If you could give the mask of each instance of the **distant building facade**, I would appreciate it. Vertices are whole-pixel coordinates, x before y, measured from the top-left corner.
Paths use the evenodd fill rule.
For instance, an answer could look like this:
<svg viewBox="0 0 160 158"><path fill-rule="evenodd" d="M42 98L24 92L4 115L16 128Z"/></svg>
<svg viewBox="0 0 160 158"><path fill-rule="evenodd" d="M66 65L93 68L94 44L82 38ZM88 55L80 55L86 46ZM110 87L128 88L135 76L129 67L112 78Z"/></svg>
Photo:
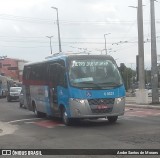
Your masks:
<svg viewBox="0 0 160 158"><path fill-rule="evenodd" d="M24 66L25 63L27 63L27 61L18 59L8 58L3 58L5 59L0 59L0 73L1 75L9 77L13 79L13 80L20 81L21 83L22 79L22 73Z"/></svg>

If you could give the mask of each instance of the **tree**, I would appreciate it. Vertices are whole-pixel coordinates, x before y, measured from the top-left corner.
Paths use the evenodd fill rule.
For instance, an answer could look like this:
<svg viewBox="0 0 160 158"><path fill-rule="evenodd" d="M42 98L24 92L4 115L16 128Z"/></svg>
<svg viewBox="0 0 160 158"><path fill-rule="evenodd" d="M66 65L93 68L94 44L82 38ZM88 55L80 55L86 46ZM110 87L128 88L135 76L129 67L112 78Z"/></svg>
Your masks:
<svg viewBox="0 0 160 158"><path fill-rule="evenodd" d="M135 81L136 71L132 70L131 68L127 68L124 63L121 63L119 68L121 75L123 79L126 90L127 91L132 88L133 88L133 83L135 83Z"/></svg>

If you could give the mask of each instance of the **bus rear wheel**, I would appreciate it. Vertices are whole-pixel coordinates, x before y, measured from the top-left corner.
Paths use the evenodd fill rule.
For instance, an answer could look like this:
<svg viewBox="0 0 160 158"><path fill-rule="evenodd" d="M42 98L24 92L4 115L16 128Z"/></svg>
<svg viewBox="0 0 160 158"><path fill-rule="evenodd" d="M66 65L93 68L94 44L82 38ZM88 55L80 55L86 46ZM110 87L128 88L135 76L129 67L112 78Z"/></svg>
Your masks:
<svg viewBox="0 0 160 158"><path fill-rule="evenodd" d="M118 117L119 116L108 116L107 118L110 124L111 123L115 123L117 121Z"/></svg>
<svg viewBox="0 0 160 158"><path fill-rule="evenodd" d="M20 108L22 108L23 104L21 103L19 103Z"/></svg>
<svg viewBox="0 0 160 158"><path fill-rule="evenodd" d="M37 110L36 105L33 105L33 109L35 114L38 118L44 117L44 114L38 111Z"/></svg>
<svg viewBox="0 0 160 158"><path fill-rule="evenodd" d="M69 118L68 117L67 113L65 108L63 107L61 111L62 120L64 124L68 126L72 124L72 120Z"/></svg>

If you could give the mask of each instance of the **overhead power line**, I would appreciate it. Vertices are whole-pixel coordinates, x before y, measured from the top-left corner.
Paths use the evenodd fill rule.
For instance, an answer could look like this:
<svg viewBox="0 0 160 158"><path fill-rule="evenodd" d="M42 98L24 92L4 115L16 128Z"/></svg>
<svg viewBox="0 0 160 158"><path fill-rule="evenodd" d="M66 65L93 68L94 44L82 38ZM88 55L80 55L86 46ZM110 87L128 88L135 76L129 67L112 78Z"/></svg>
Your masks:
<svg viewBox="0 0 160 158"><path fill-rule="evenodd" d="M34 23L50 24L53 24L53 21L55 25L56 21L54 21L50 20L52 19L44 19L29 17L18 16L5 14L0 14L0 19L7 20L11 20L20 21Z"/></svg>
<svg viewBox="0 0 160 158"><path fill-rule="evenodd" d="M10 20L24 22L34 23L47 24L56 24L56 20L46 19L37 18L29 17L18 16L6 14L0 14L0 19L3 20ZM112 21L108 20L100 21L90 20L86 21L82 21L76 20L78 21L72 20L60 20L60 23L64 25L77 24L81 24L94 25L98 25L115 24L131 24L136 20L131 21L119 20L114 20ZM149 25L150 21L148 20L144 20L144 23L148 23ZM156 23L160 23L160 19L156 19Z"/></svg>

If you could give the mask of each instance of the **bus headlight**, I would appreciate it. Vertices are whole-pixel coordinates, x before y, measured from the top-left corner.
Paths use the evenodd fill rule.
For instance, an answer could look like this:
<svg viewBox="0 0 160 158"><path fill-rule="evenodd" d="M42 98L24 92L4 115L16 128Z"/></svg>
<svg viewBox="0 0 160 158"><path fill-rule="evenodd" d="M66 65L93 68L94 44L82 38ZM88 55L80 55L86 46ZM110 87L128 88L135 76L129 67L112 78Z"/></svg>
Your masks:
<svg viewBox="0 0 160 158"><path fill-rule="evenodd" d="M79 103L84 104L85 102L85 100L81 99L79 99L71 98L72 101L75 101Z"/></svg>
<svg viewBox="0 0 160 158"><path fill-rule="evenodd" d="M116 100L116 104L118 104L125 99L123 98L125 97L119 97L121 98L116 98L115 102Z"/></svg>

